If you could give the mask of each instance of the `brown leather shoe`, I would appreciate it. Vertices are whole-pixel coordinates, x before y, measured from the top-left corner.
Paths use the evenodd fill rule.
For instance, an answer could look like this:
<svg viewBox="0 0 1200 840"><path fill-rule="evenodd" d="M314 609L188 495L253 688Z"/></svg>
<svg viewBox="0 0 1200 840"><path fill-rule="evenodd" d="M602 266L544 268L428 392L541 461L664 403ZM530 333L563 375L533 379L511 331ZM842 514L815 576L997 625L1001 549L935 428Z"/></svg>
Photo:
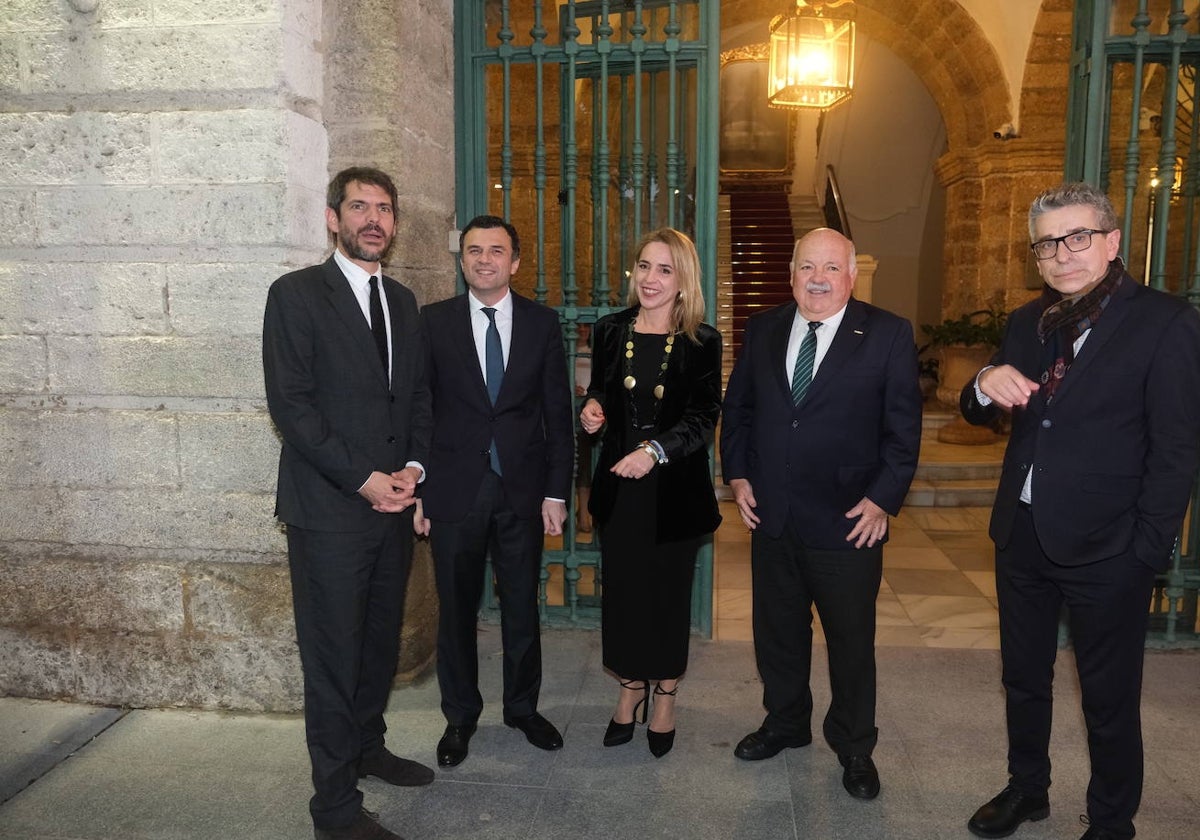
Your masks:
<svg viewBox="0 0 1200 840"><path fill-rule="evenodd" d="M404 840L401 836L385 828L378 823L378 815L363 808L350 825L342 827L325 829L314 827L314 834L315 840Z"/></svg>
<svg viewBox="0 0 1200 840"><path fill-rule="evenodd" d="M431 783L436 775L432 769L414 761L396 756L383 747L382 751L371 756L362 758L359 768L359 778L374 776L390 784L398 786L423 786Z"/></svg>

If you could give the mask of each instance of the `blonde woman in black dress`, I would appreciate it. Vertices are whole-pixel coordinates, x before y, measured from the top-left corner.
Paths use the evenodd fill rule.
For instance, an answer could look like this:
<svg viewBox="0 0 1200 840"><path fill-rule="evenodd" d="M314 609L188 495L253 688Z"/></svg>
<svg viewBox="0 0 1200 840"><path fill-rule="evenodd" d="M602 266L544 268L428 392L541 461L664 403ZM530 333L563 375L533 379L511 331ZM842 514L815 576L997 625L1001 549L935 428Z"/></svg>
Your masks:
<svg viewBox="0 0 1200 840"><path fill-rule="evenodd" d="M628 309L600 318L593 330L592 380L579 418L585 433L602 431L600 453L589 506L599 532L601 551L603 665L620 683L619 699L603 741L609 747L632 741L636 721L646 722L652 693L654 701L647 732L650 751L658 758L670 751L674 741L676 687L687 666L693 573L698 548L720 522L710 474L708 451L720 410L721 336L705 322L699 262L693 241L675 229L665 228L649 233L638 246L629 288Z"/></svg>

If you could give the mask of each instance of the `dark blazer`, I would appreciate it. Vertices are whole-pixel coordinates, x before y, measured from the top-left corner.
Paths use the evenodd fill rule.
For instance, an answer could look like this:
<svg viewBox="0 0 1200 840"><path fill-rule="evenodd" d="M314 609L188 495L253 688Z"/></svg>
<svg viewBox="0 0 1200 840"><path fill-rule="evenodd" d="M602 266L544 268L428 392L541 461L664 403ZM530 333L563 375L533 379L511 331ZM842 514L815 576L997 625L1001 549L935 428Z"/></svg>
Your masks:
<svg viewBox="0 0 1200 840"><path fill-rule="evenodd" d="M378 514L357 491L374 471L389 473L402 468L409 460L425 461L431 426L430 402L423 371L417 307L412 292L386 276L381 284L388 303L393 345L392 376L390 388L369 326L346 278L332 257L324 263L284 275L270 286L264 318L263 361L268 408L283 441L278 474L276 514L286 524L317 531L354 531L366 529Z"/></svg>
<svg viewBox="0 0 1200 840"><path fill-rule="evenodd" d="M566 500L571 491L574 454L572 407L563 338L556 311L511 292L513 303L512 337L501 390L495 407L491 405L474 343L466 294L422 307L429 387L433 396L437 424L433 431L426 479L421 489L425 515L433 519L460 520L469 512L488 465L488 453L492 439L496 441L505 492L514 511L521 517L539 516L544 497Z"/></svg>
<svg viewBox="0 0 1200 840"><path fill-rule="evenodd" d="M702 323L698 328L698 346L682 334L676 337L663 379L664 393L654 430L646 436L659 442L668 458L668 464L654 468L660 472L657 480L658 542L681 540L713 532L721 521L712 484L708 450L720 412L721 336L713 327ZM592 378L587 397L596 399L605 410L606 424L601 434L602 446L593 480L588 508L599 523L607 522L614 504L619 480L609 469L629 452L622 437L629 420L622 360L628 325L637 315L638 306L600 318L593 330Z"/></svg>
<svg viewBox="0 0 1200 840"><path fill-rule="evenodd" d="M1018 501L1030 464L1034 464L1032 513L1037 535L1047 556L1060 565L1083 565L1131 550L1140 561L1161 572L1168 565L1200 459L1200 314L1181 299L1144 287L1126 275L1049 404L1036 392L1025 409L1016 409L990 526L990 535L1000 549L1008 544ZM1037 299L1013 312L993 365L1010 364L1036 382L1044 368L1036 327L1043 306ZM979 406L972 379L963 390L960 403L965 419L976 424L988 423L1002 411L997 405Z"/></svg>
<svg viewBox="0 0 1200 840"><path fill-rule="evenodd" d="M844 515L865 496L893 516L899 511L915 472L919 453L922 411L915 344L910 323L894 314L851 298L838 330L800 406L793 406L785 371L785 356L796 304L788 303L748 319L740 352L726 389L721 438L723 480L748 479L754 492L762 530L777 539L788 521L793 522L803 543L811 548L837 550L853 547L844 540L855 524Z"/></svg>

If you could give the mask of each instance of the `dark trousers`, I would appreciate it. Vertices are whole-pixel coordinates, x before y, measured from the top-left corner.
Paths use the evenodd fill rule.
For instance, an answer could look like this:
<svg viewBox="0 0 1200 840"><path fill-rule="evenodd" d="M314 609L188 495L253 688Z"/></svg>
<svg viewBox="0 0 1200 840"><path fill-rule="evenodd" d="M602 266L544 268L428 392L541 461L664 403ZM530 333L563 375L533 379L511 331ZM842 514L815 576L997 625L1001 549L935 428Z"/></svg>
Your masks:
<svg viewBox="0 0 1200 840"><path fill-rule="evenodd" d="M816 550L805 546L789 526L777 540L756 529L752 535L753 628L757 666L764 685L765 727L788 736L811 737L812 697L810 686L813 605L818 610L827 643L832 699L822 727L826 741L840 755L870 755L876 743L875 710L876 697L875 632L875 603L882 575L882 545L868 549Z"/></svg>
<svg viewBox="0 0 1200 840"><path fill-rule="evenodd" d="M523 717L536 712L541 680L540 632L537 596L543 540L542 517L518 518L505 497L500 477L488 470L481 484L471 511L460 521L433 520L430 534L440 606L437 667L443 712L450 725L474 724L483 709L483 699L478 687L477 621L484 584L487 557L491 558L497 596L500 602L504 684L503 701L504 718Z"/></svg>
<svg viewBox="0 0 1200 840"><path fill-rule="evenodd" d="M1087 794L1088 815L1093 824L1121 836L1133 837L1133 818L1140 802L1143 774L1140 704L1145 639L1154 573L1129 552L1097 563L1074 567L1054 565L1040 547L1028 509L1018 510L1009 544L995 553L1004 686L1006 693L1011 785L1038 794L1050 786L1049 746L1052 715L1052 686L1060 608L1066 603L1081 688L1092 772Z"/></svg>
<svg viewBox="0 0 1200 840"><path fill-rule="evenodd" d="M383 715L397 663L403 601L412 559L411 513L380 515L371 529L361 532L320 532L288 526L287 534L296 628L304 680L304 712L315 793L309 804L315 826L334 829L351 823L359 811L363 797L357 788L359 759L383 749L385 728Z"/></svg>

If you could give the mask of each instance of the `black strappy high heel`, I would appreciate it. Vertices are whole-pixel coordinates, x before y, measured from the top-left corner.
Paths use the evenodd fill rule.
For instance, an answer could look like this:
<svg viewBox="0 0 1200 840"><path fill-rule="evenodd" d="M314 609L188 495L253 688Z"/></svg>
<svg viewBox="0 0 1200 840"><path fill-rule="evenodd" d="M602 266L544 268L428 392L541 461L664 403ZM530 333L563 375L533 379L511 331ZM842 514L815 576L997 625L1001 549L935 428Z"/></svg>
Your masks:
<svg viewBox="0 0 1200 840"><path fill-rule="evenodd" d="M617 723L615 719L611 719L604 736L603 742L606 747L622 745L631 741L637 723L645 723L647 719L650 693L650 686L649 681L635 680L623 680L619 682L622 689L645 692L643 698L635 705L631 721L627 723ZM641 721L637 720L639 707L641 711Z"/></svg>
<svg viewBox="0 0 1200 840"><path fill-rule="evenodd" d="M675 735L675 729L665 732L657 732L647 727L647 739L650 752L658 759L672 750ZM676 696L678 687L669 691L663 690L660 683L655 685L653 693L657 696Z"/></svg>

